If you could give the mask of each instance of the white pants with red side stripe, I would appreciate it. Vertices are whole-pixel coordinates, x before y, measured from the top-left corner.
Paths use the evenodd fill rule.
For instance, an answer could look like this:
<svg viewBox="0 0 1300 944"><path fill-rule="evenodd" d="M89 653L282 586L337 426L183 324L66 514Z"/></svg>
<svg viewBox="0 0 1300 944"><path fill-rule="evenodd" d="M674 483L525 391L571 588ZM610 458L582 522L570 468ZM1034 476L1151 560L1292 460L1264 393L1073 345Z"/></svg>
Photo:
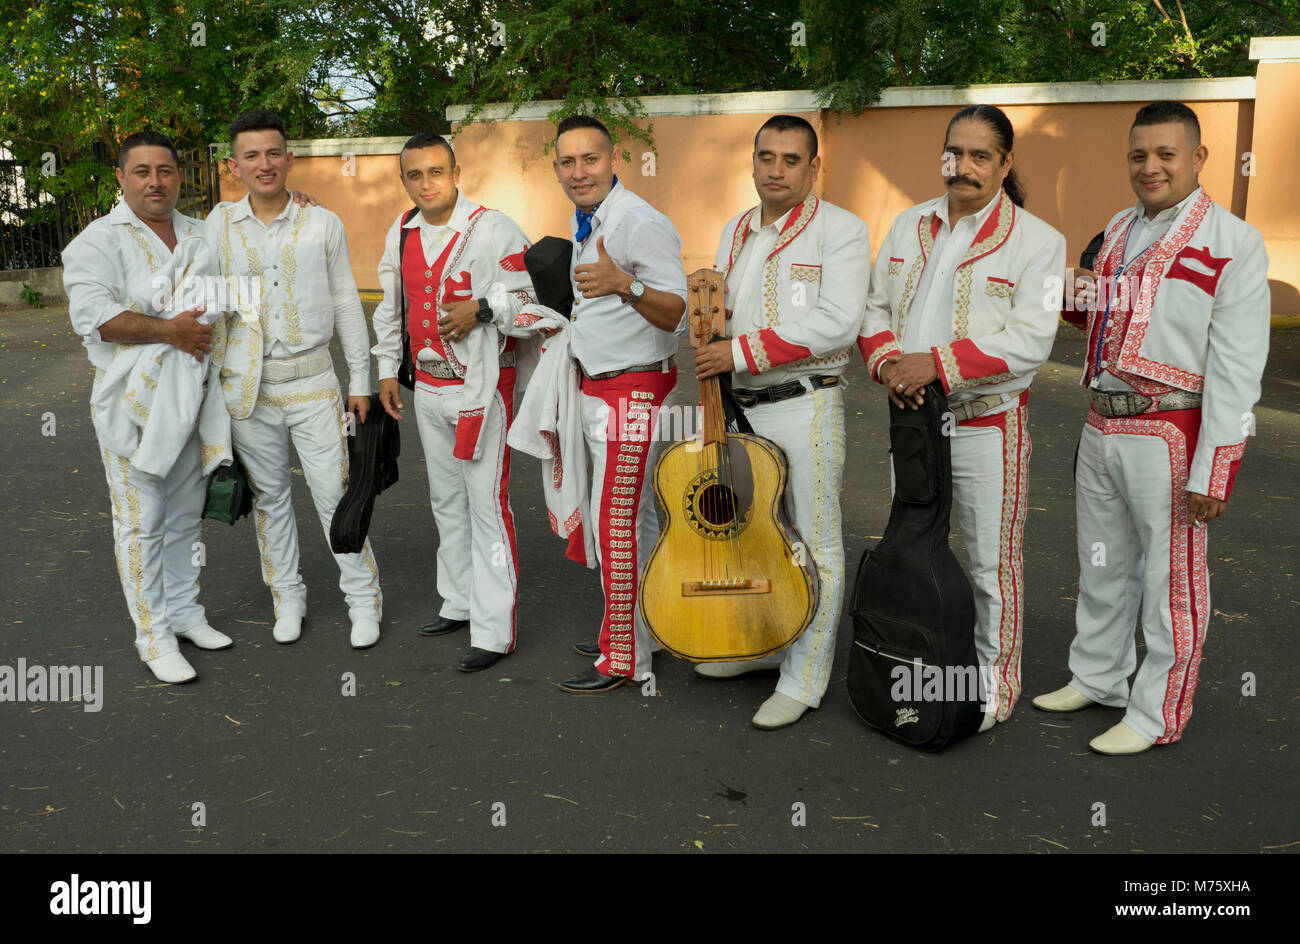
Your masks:
<svg viewBox="0 0 1300 944"><path fill-rule="evenodd" d="M1210 611L1206 528L1188 528L1186 485L1195 432L1200 427L1196 410L1136 417L1104 418L1090 410L1080 440L1076 472L1077 541L1080 569L1075 638L1070 649L1071 686L1095 701L1113 707L1129 706L1124 720L1138 733L1157 744L1178 741L1189 719ZM1146 655L1129 691L1128 679L1137 664L1135 637L1140 612Z"/></svg>
<svg viewBox="0 0 1300 944"><path fill-rule="evenodd" d="M670 401L677 374L675 367L667 372L658 371L627 373L604 380L582 379L583 431L591 457L592 481L592 515L606 609L599 637L601 655L594 664L601 673L643 680L650 671L654 645L637 606L640 575L660 533L652 478L654 465L662 445L656 431L659 411Z"/></svg>
<svg viewBox="0 0 1300 944"><path fill-rule="evenodd" d="M1010 716L1021 691L1020 672L1023 632L1023 533L1027 510L1028 465L1031 451L1026 392L1012 408L959 423L951 435L951 458L954 514L965 540L976 609L975 643L985 682L990 685L985 704L1001 722Z"/></svg>
<svg viewBox="0 0 1300 944"><path fill-rule="evenodd" d="M234 448L255 491L254 517L264 583L271 589L277 617L291 612L306 615L306 588L299 571L298 532L292 502L289 444L292 439L327 542L333 515L346 487L349 465L342 398L332 367L314 376L277 383L262 382L254 410L247 419L231 419ZM350 618L381 618L382 599L375 560L368 540L359 554L333 554L340 571L339 585L348 605Z"/></svg>
<svg viewBox="0 0 1300 944"><path fill-rule="evenodd" d="M101 448L111 500L115 555L119 576L136 633L136 648L141 659L147 661L178 651L174 633L207 623L204 610L198 603L200 564L200 519L206 496L206 481L201 474L198 434L193 432L164 478L137 470L128 459Z"/></svg>
<svg viewBox="0 0 1300 944"><path fill-rule="evenodd" d="M485 412L479 438L483 448L478 460L460 460L453 455L464 384L436 386L419 383L414 393L414 405L427 467L431 505L438 533L437 589L443 603L439 614L448 619L469 620L471 646L498 653L512 652L515 648L518 571L515 529L509 498L510 450L505 441L512 416L515 374L513 369L503 370L494 398Z"/></svg>
<svg viewBox="0 0 1300 944"><path fill-rule="evenodd" d="M775 442L785 453L788 471L786 500L800 538L818 569L820 593L817 609L809 626L783 656L776 691L809 706L818 707L828 685L834 655L836 634L842 611L844 583L844 555L840 501L845 451L842 386L814 390L798 397L773 403L761 403L744 411L756 434Z"/></svg>

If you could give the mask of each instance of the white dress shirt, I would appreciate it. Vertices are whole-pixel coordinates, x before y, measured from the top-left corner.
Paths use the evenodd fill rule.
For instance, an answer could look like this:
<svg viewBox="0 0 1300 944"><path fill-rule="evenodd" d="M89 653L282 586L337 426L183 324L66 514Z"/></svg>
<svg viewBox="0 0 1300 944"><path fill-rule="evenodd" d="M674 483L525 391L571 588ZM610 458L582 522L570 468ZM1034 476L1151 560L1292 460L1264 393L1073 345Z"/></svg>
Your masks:
<svg viewBox="0 0 1300 944"><path fill-rule="evenodd" d="M686 284L681 241L670 220L617 181L591 218L591 234L582 242L577 241L577 217L569 216L574 246L570 275L574 292L572 352L588 374L595 374L637 366L670 357L678 351L676 335L684 332L687 321L685 308ZM616 294L590 299L583 298L573 279L573 267L597 263L599 256L597 243L603 235L605 251L616 266L651 288L677 295L683 300L683 313L675 332L658 329Z"/></svg>
<svg viewBox="0 0 1300 944"><path fill-rule="evenodd" d="M768 225L761 225L761 210L753 214L749 223L750 236L746 238L726 280L728 299L731 303L730 333L732 337L734 370L748 374L743 352L739 347L739 335L769 327L764 309L762 293L763 288L762 269L776 242L778 236L795 208L791 209ZM742 382L742 386L753 384Z"/></svg>
<svg viewBox="0 0 1300 944"><path fill-rule="evenodd" d="M905 353L928 352L934 347L951 343L954 314L953 295L953 273L998 202L1000 190L976 213L965 216L952 226L949 219L949 196L945 196L936 207L936 214L941 222L928 262L923 271L912 307L904 326L904 335L901 341Z"/></svg>
<svg viewBox="0 0 1300 944"><path fill-rule="evenodd" d="M370 396L369 339L364 313L351 270L345 229L337 214L318 206L299 206L290 198L281 212L267 225L255 217L247 194L241 201L220 203L207 218L208 236L225 275L261 279L260 314L264 338L263 355L268 358L288 357L328 346L337 328L350 376L348 396Z"/></svg>

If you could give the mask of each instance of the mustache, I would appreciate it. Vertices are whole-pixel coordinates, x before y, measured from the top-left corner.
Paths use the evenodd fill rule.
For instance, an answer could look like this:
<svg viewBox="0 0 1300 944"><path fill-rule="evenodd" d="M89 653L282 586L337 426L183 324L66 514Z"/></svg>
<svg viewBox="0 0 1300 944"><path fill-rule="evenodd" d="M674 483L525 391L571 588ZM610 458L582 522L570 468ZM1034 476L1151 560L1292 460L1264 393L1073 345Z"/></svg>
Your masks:
<svg viewBox="0 0 1300 944"><path fill-rule="evenodd" d="M979 186L978 182L968 177L960 176L946 178L946 185L950 187L958 183L964 183L970 186L978 188Z"/></svg>

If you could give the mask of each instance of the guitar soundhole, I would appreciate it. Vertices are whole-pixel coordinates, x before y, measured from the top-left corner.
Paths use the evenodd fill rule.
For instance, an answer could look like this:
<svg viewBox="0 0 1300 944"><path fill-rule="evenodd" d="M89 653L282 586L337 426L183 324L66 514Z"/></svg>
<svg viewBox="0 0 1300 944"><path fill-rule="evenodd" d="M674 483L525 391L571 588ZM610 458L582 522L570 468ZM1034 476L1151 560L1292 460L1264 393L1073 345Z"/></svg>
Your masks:
<svg viewBox="0 0 1300 944"><path fill-rule="evenodd" d="M699 495L699 511L702 518L710 525L717 527L728 524L736 518L736 505L734 492L728 487L717 484L712 484L705 487Z"/></svg>

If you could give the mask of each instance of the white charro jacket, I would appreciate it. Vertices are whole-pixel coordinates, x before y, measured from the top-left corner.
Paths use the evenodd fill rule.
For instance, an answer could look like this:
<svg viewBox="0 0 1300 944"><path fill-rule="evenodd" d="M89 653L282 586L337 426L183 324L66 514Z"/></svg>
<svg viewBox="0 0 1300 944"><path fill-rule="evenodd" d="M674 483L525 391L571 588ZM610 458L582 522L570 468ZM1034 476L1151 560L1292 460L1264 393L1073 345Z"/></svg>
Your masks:
<svg viewBox="0 0 1300 944"><path fill-rule="evenodd" d="M866 223L849 212L811 195L791 210L762 267L762 327L736 326L744 331L731 340L738 386L751 386L745 372L767 386L810 375L841 375L851 358L851 350L861 323L866 298L870 256ZM722 233L714 267L728 277L752 231L749 223L761 208L756 206L729 221Z"/></svg>
<svg viewBox="0 0 1300 944"><path fill-rule="evenodd" d="M1065 239L1057 230L1018 206L1003 192L952 274L953 322L950 342L932 348L941 385L947 394L969 391L949 398L952 403L987 393L1011 394L1028 388L1038 367L1048 359L1056 333L1065 265ZM859 346L871 376L879 382L878 369L883 358L903 351L899 340L941 224L936 211L943 197L907 209L896 218L876 257Z"/></svg>
<svg viewBox="0 0 1300 944"><path fill-rule="evenodd" d="M1143 394L1157 394L1170 387L1202 394L1200 426L1186 490L1225 501L1248 437L1254 430L1252 411L1261 394L1261 379L1268 351L1270 319L1268 259L1260 232L1215 203L1200 187L1145 258L1141 285L1132 302L1132 311L1113 372ZM1139 210L1131 206L1112 217L1097 258L1098 276L1108 276L1117 268L1125 237ZM1088 311L1087 337L1092 340L1100 317L1097 310ZM1090 376L1096 346L1090 343L1083 378Z"/></svg>

